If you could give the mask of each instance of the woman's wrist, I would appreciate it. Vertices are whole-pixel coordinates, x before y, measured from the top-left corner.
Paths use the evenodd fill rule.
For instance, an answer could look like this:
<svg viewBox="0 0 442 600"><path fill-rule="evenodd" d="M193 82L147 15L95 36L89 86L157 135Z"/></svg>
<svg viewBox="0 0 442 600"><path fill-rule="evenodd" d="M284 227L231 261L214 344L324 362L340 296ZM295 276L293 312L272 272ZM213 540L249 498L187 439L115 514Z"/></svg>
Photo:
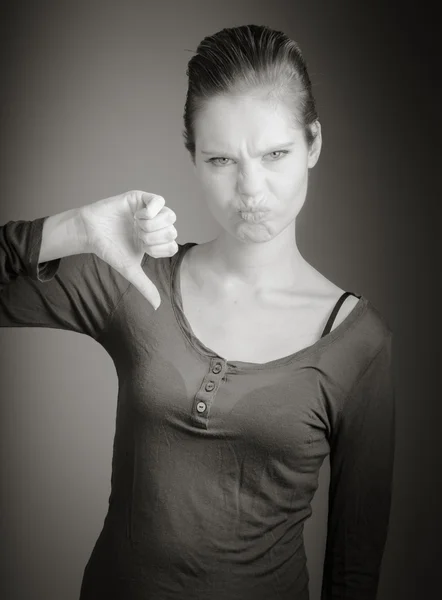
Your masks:
<svg viewBox="0 0 442 600"><path fill-rule="evenodd" d="M88 248L87 238L83 222L80 216L79 209L75 208L47 217L43 223L42 238L38 263L42 263L65 256L84 253L89 251Z"/></svg>

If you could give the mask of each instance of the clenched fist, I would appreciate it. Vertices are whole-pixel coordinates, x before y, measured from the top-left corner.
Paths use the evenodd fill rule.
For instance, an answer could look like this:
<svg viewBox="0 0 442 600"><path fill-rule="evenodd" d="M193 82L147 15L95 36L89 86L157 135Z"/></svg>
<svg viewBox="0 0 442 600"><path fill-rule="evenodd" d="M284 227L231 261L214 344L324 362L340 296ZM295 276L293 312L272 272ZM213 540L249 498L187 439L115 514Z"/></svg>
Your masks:
<svg viewBox="0 0 442 600"><path fill-rule="evenodd" d="M136 287L156 309L162 303L158 290L144 272L140 265L144 252L155 258L175 255L179 247L176 242L177 232L173 224L176 220L176 215L170 208L166 207L164 198L156 194L135 190L89 204L77 209L88 252L92 252L105 261Z"/></svg>

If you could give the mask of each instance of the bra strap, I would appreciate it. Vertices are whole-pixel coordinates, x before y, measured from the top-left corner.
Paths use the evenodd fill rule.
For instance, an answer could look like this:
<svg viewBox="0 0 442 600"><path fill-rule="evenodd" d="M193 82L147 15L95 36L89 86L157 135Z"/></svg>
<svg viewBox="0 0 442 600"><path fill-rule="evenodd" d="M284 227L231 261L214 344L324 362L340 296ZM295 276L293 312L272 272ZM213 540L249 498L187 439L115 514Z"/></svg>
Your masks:
<svg viewBox="0 0 442 600"><path fill-rule="evenodd" d="M351 292L345 291L338 300L334 307L322 333L321 338L328 334L331 330L333 324L337 314L341 306L345 300L349 295L353 295L359 298L361 297Z"/></svg>

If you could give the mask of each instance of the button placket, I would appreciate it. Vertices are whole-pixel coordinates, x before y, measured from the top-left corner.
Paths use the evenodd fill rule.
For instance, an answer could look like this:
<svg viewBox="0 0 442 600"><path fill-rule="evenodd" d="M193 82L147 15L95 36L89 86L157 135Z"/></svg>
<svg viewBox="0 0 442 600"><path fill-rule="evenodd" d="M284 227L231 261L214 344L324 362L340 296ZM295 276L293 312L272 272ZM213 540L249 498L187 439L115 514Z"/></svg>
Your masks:
<svg viewBox="0 0 442 600"><path fill-rule="evenodd" d="M194 399L193 411L193 416L198 425L204 428L207 428L209 417L210 408L215 398L218 389L221 383L222 378L226 369L226 362L219 358L211 359L210 367L206 375L203 379L200 387Z"/></svg>

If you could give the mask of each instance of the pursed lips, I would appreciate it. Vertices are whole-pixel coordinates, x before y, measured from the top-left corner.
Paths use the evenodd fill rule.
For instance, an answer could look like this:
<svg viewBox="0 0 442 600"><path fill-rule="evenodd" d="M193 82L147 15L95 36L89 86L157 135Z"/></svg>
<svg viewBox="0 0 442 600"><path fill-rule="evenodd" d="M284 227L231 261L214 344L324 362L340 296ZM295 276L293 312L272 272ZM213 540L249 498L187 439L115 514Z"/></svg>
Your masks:
<svg viewBox="0 0 442 600"><path fill-rule="evenodd" d="M262 207L254 207L256 208L251 208L239 209L239 212L251 213L260 212L268 212L269 210L268 208Z"/></svg>

